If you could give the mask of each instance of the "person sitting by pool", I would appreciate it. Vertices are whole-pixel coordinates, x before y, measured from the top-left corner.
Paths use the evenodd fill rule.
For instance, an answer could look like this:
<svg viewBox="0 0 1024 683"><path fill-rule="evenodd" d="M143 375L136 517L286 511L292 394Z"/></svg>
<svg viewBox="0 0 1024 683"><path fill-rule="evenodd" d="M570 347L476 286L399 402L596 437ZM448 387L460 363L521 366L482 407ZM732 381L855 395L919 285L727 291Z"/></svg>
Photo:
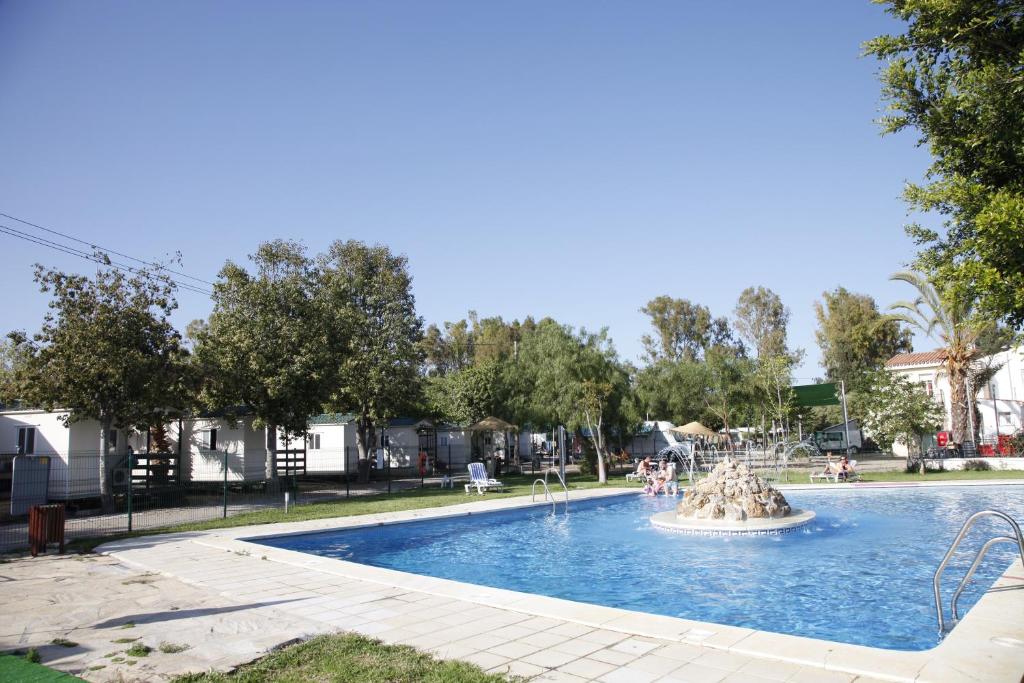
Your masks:
<svg viewBox="0 0 1024 683"><path fill-rule="evenodd" d="M652 471L649 480L651 492L651 495L656 495L664 491L667 474L666 469L667 461L663 459L659 463L657 470Z"/></svg>
<svg viewBox="0 0 1024 683"><path fill-rule="evenodd" d="M847 480L854 472L854 468L845 454L841 459L837 467L837 479Z"/></svg>
<svg viewBox="0 0 1024 683"><path fill-rule="evenodd" d="M666 495L678 496L678 484L675 464L664 459L661 464L662 466L659 476L663 480L662 489Z"/></svg>
<svg viewBox="0 0 1024 683"><path fill-rule="evenodd" d="M644 479L650 477L652 470L652 465L650 456L645 456L638 464L636 471L637 478Z"/></svg>

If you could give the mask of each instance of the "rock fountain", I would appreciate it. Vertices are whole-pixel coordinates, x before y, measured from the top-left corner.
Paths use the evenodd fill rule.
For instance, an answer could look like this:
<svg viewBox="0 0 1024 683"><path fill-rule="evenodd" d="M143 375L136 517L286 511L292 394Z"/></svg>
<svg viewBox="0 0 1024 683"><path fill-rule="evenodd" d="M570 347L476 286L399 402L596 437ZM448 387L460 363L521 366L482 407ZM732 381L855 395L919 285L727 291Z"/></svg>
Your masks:
<svg viewBox="0 0 1024 683"><path fill-rule="evenodd" d="M714 467L709 476L687 489L677 509L656 514L650 519L656 527L695 535L780 534L802 527L816 516L812 511L793 510L782 494L759 477L745 465L732 459L726 459Z"/></svg>

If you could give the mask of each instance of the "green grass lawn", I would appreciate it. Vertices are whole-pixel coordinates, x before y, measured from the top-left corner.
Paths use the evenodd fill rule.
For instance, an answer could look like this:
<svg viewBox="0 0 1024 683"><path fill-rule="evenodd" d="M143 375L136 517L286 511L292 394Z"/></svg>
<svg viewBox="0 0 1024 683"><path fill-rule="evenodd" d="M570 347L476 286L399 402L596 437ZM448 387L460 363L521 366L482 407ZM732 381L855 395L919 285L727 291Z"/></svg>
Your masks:
<svg viewBox="0 0 1024 683"><path fill-rule="evenodd" d="M45 666L27 661L25 657L8 654L0 654L0 681L5 681L23 683L71 683L82 679L49 668Z"/></svg>
<svg viewBox="0 0 1024 683"><path fill-rule="evenodd" d="M968 481L987 480L1014 480L1024 479L1024 471L930 471L924 475L902 471L890 472L863 472L859 481L866 483L879 482L897 482L901 483L964 480ZM788 482L784 480L779 483L796 483L804 484L809 483L808 475L811 470L790 471Z"/></svg>
<svg viewBox="0 0 1024 683"><path fill-rule="evenodd" d="M77 540L70 544L73 550L86 551L116 538L253 525L257 525L410 510L453 505L482 499L474 493L467 496L458 483L455 489L420 488L395 492L391 494L365 495L331 501L292 506L287 513L281 508L256 511L228 517L136 532L130 535ZM981 480L1024 479L1024 471L955 472L930 472L924 475L901 472L869 472L862 474L862 482L917 482L959 480ZM490 491L485 498L503 498L530 494L535 475L501 475L508 487L504 492ZM571 475L567 476L569 489L583 489L599 487L596 475ZM809 470L792 469L787 480L778 483L807 484ZM609 486L639 488L640 483L626 482L624 473L609 477ZM558 481L551 477L549 484ZM685 486L685 475L680 483ZM558 495L558 490L552 489L553 494Z"/></svg>
<svg viewBox="0 0 1024 683"><path fill-rule="evenodd" d="M462 662L437 660L410 647L388 645L352 633L320 636L306 642L285 648L228 674L212 673L192 674L176 678L174 683L304 683L308 681L330 681L334 683L413 683L422 681L429 683L494 683L507 681L504 676L487 674L475 665Z"/></svg>

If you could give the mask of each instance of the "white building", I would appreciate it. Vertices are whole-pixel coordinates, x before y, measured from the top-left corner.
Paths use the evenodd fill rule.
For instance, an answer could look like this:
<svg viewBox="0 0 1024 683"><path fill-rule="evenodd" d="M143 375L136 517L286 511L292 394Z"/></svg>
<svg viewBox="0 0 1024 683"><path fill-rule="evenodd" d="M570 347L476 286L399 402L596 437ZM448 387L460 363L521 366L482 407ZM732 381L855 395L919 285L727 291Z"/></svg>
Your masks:
<svg viewBox="0 0 1024 683"><path fill-rule="evenodd" d="M1017 347L985 358L979 362L998 368L992 379L983 386L973 388L976 392L976 404L980 417L977 429L982 443L996 442L999 435L1010 435L1020 430L1024 424L1024 347ZM886 370L901 375L919 384L943 407L943 430L951 429L951 395L949 379L944 366L945 352L940 349L926 352L899 354L886 362ZM900 451L894 445L894 454L905 455L905 445Z"/></svg>
<svg viewBox="0 0 1024 683"><path fill-rule="evenodd" d="M69 411L47 411L39 409L0 410L0 456L8 460L15 455L51 456L47 496L54 501L94 498L99 496L100 455L102 451L101 428L97 420L83 420L64 425ZM166 426L175 465L175 477L184 482L222 482L225 478L225 452L227 464L227 481L232 482L258 481L264 479L267 453L265 430L252 428L252 417L243 417L233 422L223 417L205 416L172 421ZM108 476L115 489L127 485L129 449L142 455L149 450L149 434L135 430L113 429L109 435L109 454L106 460ZM136 476L145 471L137 462Z"/></svg>
<svg viewBox="0 0 1024 683"><path fill-rule="evenodd" d="M453 470L464 470L470 454L470 435L461 426L436 424L429 419L413 418L396 418L388 421L387 427L375 429L375 443L367 445L375 455L374 467L380 471L389 467L396 469L419 469L421 452L428 460L427 473L433 473L439 461L445 470L450 461ZM334 475L356 470L358 458L355 415L331 413L310 417L306 446L306 475ZM383 435L387 441L387 448L381 441Z"/></svg>

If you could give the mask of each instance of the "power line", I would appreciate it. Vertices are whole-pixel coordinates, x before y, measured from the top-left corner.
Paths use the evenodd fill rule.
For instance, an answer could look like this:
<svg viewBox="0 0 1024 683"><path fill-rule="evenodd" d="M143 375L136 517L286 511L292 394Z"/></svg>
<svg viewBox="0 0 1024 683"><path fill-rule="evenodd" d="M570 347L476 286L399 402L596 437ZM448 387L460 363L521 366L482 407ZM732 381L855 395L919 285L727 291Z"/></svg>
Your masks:
<svg viewBox="0 0 1024 683"><path fill-rule="evenodd" d="M211 286L216 284L213 282L192 276L185 273L168 268L160 264L143 260L96 244L40 225L0 211L0 215L23 224L88 246L93 249L116 255L147 266L152 267Z"/></svg>
<svg viewBox="0 0 1024 683"><path fill-rule="evenodd" d="M135 273L141 272L140 270L131 266L114 261L108 261L100 258L76 248L21 231L8 225L0 224L0 233L77 257L102 265L108 266L124 272ZM167 280L183 290L207 296L212 296L213 292L187 283L183 283L167 276ZM144 263L138 259L131 259ZM84 243L88 244L81 240L75 240Z"/></svg>

